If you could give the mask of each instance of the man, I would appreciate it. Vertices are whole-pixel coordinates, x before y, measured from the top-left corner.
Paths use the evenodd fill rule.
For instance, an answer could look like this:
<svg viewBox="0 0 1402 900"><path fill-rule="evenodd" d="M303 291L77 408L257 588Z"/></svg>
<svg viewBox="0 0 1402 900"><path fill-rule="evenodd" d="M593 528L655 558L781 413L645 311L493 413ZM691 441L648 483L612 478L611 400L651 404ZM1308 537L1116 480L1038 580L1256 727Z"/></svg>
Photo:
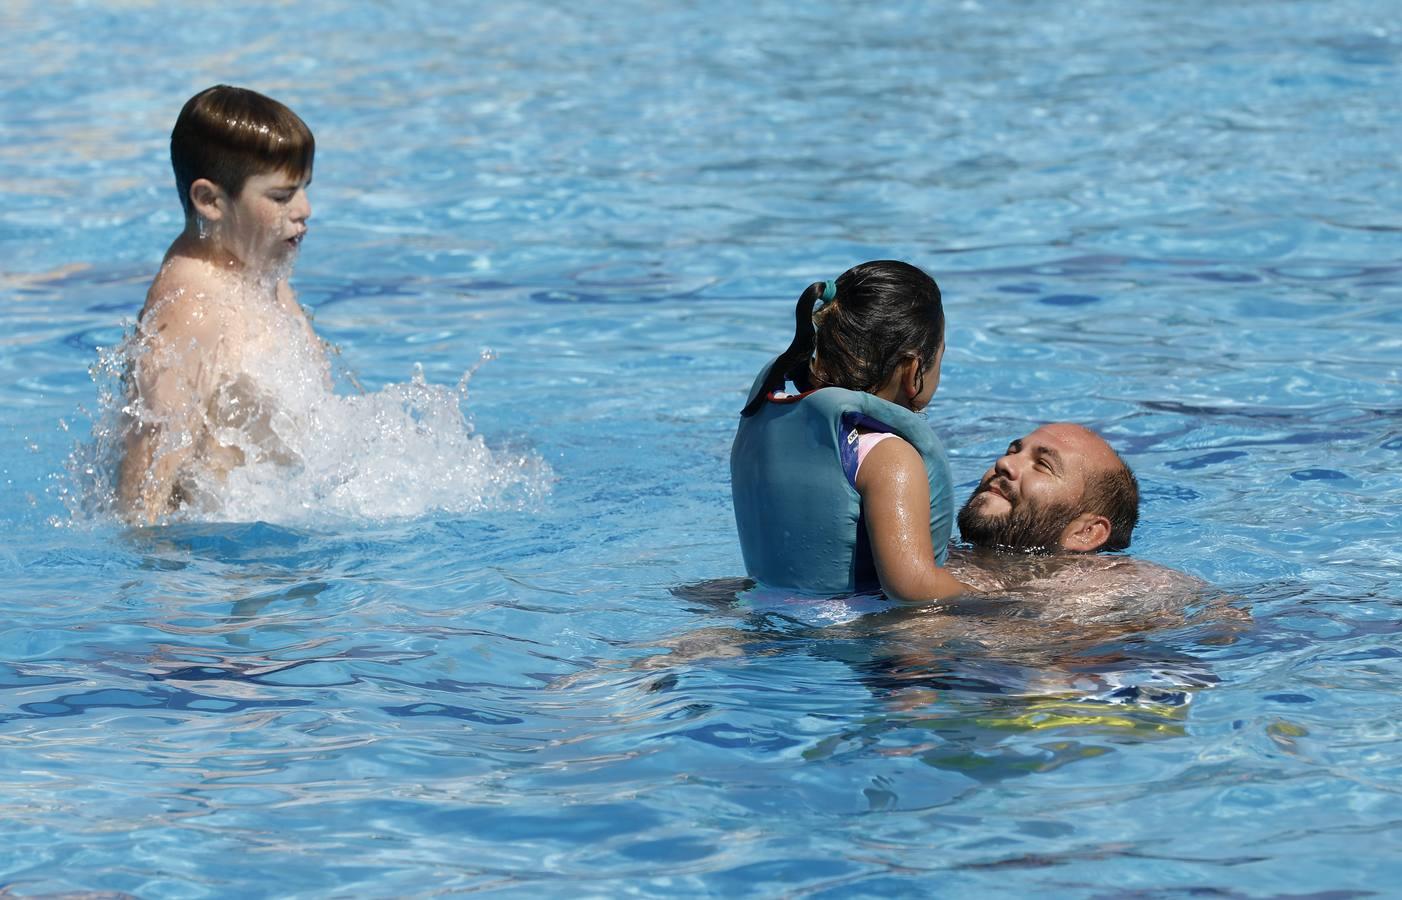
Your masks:
<svg viewBox="0 0 1402 900"><path fill-rule="evenodd" d="M1007 452L993 464L957 516L962 539L975 547L1083 552L1127 549L1138 518L1139 491L1136 479L1122 459L1094 432L1073 423L1052 423L1010 443Z"/></svg>
<svg viewBox="0 0 1402 900"><path fill-rule="evenodd" d="M1127 549L1138 518L1139 489L1133 473L1111 447L1093 431L1074 423L1051 423L1013 441L986 472L956 518L962 539L971 549L957 548L949 555L949 572L974 590L934 608L946 613L988 609L979 596L1014 597L1034 607L1068 612L1067 600L1079 606L1091 599L1117 604L1121 612L1133 616L1134 604L1125 600L1144 596L1150 588L1176 588L1176 598L1200 589L1201 583L1179 572L1121 555L1102 555L1095 552ZM798 599L780 591L779 604L792 611ZM722 595L732 595L736 584L742 592L750 582L740 580ZM1170 596L1161 590L1152 597L1159 601Z"/></svg>
<svg viewBox="0 0 1402 900"><path fill-rule="evenodd" d="M669 640L645 642L648 648L665 648L669 653L631 660L632 668L667 668L703 658L745 655L754 646L772 653L776 642L809 637L822 641L832 637L881 638L875 646L886 691L904 679L918 689L933 669L948 684L950 667L972 660L975 668L992 652L1001 668L1019 667L1028 693L1083 693L1087 686L1116 686L1123 672L1145 662L1111 641L1126 635L1191 624L1205 629L1203 640L1226 641L1250 619L1202 581L1177 570L1109 551L1128 548L1138 517L1138 486L1133 473L1108 444L1091 430L1071 423L1052 423L1014 441L985 474L957 517L961 535L968 548L954 548L947 561L952 575L976 590L951 601L917 605L885 603L868 595L829 598L801 597L742 578L720 579L672 589L675 595L723 609L751 615L751 628L707 627ZM1157 676L1131 679L1157 685L1176 670L1184 683L1199 685L1213 681L1193 663L1147 645ZM769 613L778 613L785 624L779 635L766 628ZM813 627L809 633L794 632L794 620Z"/></svg>
<svg viewBox="0 0 1402 900"><path fill-rule="evenodd" d="M987 471L957 517L961 539L974 549L951 555L950 567L955 576L981 593L1013 597L1058 617L1077 617L1143 619L1180 608L1205 586L1198 580L1177 571L1125 556L1101 556L1097 552L1127 549L1138 520L1139 486L1128 466L1102 438L1083 426L1065 422L1044 425L1012 443Z"/></svg>

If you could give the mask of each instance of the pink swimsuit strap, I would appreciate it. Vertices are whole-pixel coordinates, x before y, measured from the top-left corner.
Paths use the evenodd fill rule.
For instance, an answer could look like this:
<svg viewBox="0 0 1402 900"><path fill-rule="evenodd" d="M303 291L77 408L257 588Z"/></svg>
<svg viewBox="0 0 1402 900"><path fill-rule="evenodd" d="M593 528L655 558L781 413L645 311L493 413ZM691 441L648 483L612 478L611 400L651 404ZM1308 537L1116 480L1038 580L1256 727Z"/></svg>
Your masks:
<svg viewBox="0 0 1402 900"><path fill-rule="evenodd" d="M897 436L893 434L878 432L868 432L859 435L857 443L857 461L856 472L860 471L861 466L870 450L886 438L896 438Z"/></svg>

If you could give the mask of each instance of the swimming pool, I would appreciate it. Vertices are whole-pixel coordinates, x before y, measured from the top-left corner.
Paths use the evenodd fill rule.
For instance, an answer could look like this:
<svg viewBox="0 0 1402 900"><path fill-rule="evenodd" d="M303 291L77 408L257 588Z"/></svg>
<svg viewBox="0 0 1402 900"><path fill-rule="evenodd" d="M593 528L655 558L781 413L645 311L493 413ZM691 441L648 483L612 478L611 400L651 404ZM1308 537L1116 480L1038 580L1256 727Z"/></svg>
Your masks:
<svg viewBox="0 0 1402 900"><path fill-rule="evenodd" d="M1399 738L1402 271L1397 183L1402 33L1362 0L1224 5L1193 1L1155 8L1035 2L908 3L854 13L846 4L495 4L450 11L437 4L254 3L204 10L196 28L159 4L93 3L78 20L51 4L7 7L0 142L3 343L0 347L0 463L8 540L0 551L0 883L19 896L93 890L143 896L421 896L442 890L571 895L1361 895L1399 882ZM1081 420L1106 432L1138 470L1147 502L1134 553L1207 579L1251 620L1226 629L1207 605L1168 628L1059 645L908 616L823 626L693 586L742 574L729 506L727 456L737 408L759 362L782 347L793 298L810 282L879 256L911 259L934 273L945 290L950 349L930 417L949 445L961 495L1008 439L1049 418ZM183 99L216 80L249 85L288 101L318 133L314 216L295 282L341 359L371 394L425 380L450 387L491 347L462 408L494 458L536 464L525 490L481 493L439 509L432 484L400 490L420 507L268 505L248 522L187 522L140 532L70 510L98 391L88 368L118 340L178 222L164 142ZM375 462L375 484L447 465L426 451Z"/></svg>

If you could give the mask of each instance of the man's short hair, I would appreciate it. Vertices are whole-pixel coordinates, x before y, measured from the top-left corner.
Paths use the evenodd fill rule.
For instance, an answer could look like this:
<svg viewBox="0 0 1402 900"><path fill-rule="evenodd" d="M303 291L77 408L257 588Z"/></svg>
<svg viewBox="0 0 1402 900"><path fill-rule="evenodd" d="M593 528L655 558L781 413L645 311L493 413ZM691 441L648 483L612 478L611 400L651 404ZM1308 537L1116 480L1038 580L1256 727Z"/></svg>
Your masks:
<svg viewBox="0 0 1402 900"><path fill-rule="evenodd" d="M1133 531L1139 517L1139 490L1136 477L1125 462L1116 453L1115 458L1116 464L1090 478L1085 491L1085 505L1086 511L1105 516L1110 521L1110 531L1106 543L1099 549L1111 551L1124 550L1130 546Z"/></svg>
<svg viewBox="0 0 1402 900"><path fill-rule="evenodd" d="M218 84L195 95L183 107L171 134L171 158L181 202L188 217L193 212L189 189L196 179L206 178L236 198L249 177L271 172L286 172L297 178L306 175L312 169L315 147L314 137L305 122L284 104L251 90Z"/></svg>

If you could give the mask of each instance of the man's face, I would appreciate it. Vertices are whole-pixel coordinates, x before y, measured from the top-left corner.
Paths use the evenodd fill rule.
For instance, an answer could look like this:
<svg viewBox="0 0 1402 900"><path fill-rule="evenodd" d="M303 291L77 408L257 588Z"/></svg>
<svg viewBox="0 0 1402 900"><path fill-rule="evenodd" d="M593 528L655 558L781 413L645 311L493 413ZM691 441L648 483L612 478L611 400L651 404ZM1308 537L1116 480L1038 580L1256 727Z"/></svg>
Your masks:
<svg viewBox="0 0 1402 900"><path fill-rule="evenodd" d="M1081 515L1088 479L1114 455L1101 439L1089 430L1067 423L1049 424L1014 442L987 472L957 517L962 539L976 546L1021 549L1062 549L1075 520Z"/></svg>

